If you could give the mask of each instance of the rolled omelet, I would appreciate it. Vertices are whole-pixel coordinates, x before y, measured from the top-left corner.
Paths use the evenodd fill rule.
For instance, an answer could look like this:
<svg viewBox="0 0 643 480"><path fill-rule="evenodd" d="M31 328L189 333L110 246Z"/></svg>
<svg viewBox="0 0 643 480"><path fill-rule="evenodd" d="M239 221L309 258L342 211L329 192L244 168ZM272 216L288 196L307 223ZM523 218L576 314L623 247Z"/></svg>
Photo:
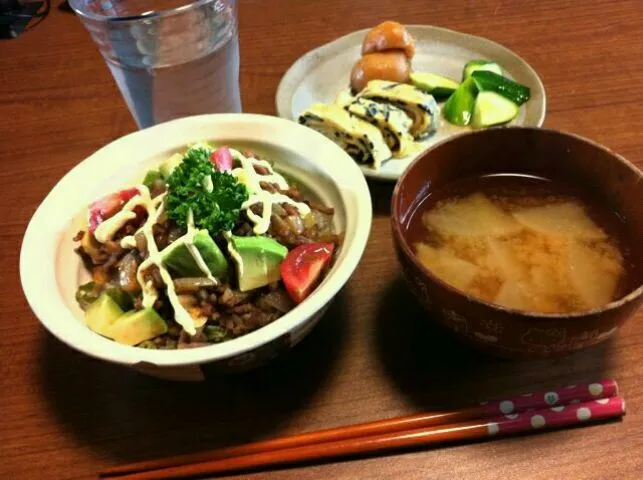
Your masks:
<svg viewBox="0 0 643 480"><path fill-rule="evenodd" d="M345 108L349 104L355 101L355 97L351 93L349 88L340 91L333 103L338 106Z"/></svg>
<svg viewBox="0 0 643 480"><path fill-rule="evenodd" d="M412 122L410 133L415 139L422 139L432 134L437 130L439 115L439 107L433 96L422 91L412 85L379 80L372 80L356 97L372 100L376 102L390 104L402 110L411 118Z"/></svg>
<svg viewBox="0 0 643 480"><path fill-rule="evenodd" d="M348 153L353 159L359 163L367 165L374 169L378 169L383 161L391 158L392 154L384 139L382 134L378 128L350 114L339 105L329 105L318 103L303 112L299 117L299 123L315 130L332 140Z"/></svg>
<svg viewBox="0 0 643 480"><path fill-rule="evenodd" d="M410 117L401 109L387 103L378 103L372 100L365 98L358 98L347 104L345 107L350 113L375 126L381 131L386 142L395 157L403 157L408 153L409 149L413 142L413 138L410 133L410 129L413 123Z"/></svg>

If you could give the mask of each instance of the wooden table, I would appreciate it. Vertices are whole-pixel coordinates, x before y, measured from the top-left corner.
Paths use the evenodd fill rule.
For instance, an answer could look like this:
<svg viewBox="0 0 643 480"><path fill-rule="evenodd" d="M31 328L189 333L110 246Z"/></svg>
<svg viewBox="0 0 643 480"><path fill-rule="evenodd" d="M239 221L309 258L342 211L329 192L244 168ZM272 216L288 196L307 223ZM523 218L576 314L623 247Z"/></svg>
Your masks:
<svg viewBox="0 0 643 480"><path fill-rule="evenodd" d="M0 478L90 479L101 466L209 448L233 443L414 412L433 407L461 405L490 396L615 375L629 404L624 422L535 436L249 475L243 478L443 479L448 478L487 479L506 478L643 479L643 310L611 342L567 358L523 363L498 361L472 352L431 327L400 281L390 238L388 212L390 186L374 185L375 215L371 237L362 262L319 326L297 348L262 369L201 384L166 383L80 355L46 333L28 307L19 284L18 253L25 226L38 204L64 173L99 147L136 128L98 51L78 19L55 2L51 15L17 39L0 42L0 172L1 298ZM515 51L538 70L549 94L546 126L588 136L643 166L643 144L640 133L643 123L643 6L640 0L607 1L529 0L428 2L424 1L342 0L240 0L240 30L243 100L246 111L274 114L274 95L281 76L300 55L341 35L391 18L405 23L437 25L494 39Z"/></svg>

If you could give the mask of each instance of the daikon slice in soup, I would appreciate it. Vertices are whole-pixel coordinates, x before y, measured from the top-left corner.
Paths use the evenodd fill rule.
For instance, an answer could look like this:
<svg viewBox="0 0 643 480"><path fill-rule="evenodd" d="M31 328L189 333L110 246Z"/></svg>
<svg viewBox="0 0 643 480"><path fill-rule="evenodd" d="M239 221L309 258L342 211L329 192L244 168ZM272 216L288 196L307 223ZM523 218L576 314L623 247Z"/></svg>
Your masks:
<svg viewBox="0 0 643 480"><path fill-rule="evenodd" d="M444 282L478 299L513 309L545 313L565 313L592 310L617 299L628 291L633 262L627 237L627 228L620 216L606 205L566 185L544 178L514 174L495 174L461 180L430 194L413 214L409 227L413 247L419 261L430 271Z"/></svg>

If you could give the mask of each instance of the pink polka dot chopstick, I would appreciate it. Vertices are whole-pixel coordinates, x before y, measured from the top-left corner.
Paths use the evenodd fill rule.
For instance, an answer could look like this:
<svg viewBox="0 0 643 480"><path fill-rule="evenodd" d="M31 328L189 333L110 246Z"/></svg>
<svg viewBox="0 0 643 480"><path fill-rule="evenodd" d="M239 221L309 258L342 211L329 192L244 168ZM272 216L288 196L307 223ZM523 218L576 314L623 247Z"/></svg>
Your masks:
<svg viewBox="0 0 643 480"><path fill-rule="evenodd" d="M100 472L99 476L131 480L145 480L183 478L286 465L360 455L366 455L424 446L432 446L575 426L622 417L625 413L625 403L619 395L616 382L610 379L596 382L571 385L545 391L523 394L500 400L488 401L467 409L426 413L339 427L226 448L210 452L184 455L114 467Z"/></svg>

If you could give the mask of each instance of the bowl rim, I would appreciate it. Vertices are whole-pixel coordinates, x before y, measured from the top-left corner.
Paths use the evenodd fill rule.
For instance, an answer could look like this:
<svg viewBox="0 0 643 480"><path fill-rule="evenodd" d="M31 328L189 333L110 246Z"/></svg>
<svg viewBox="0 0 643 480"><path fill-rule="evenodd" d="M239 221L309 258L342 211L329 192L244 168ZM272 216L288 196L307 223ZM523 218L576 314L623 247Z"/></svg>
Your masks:
<svg viewBox="0 0 643 480"><path fill-rule="evenodd" d="M395 186L391 199L391 221L394 238L406 257L410 260L415 267L431 280L452 293L457 294L471 303L486 307L496 311L513 315L520 315L531 319L540 320L583 318L593 315L599 315L617 309L643 295L643 283L626 295L599 307L588 310L565 313L545 313L511 308L483 300L468 294L444 282L418 261L402 232L402 227L400 207L401 189L416 164L422 161L436 149L447 143L459 141L461 138L473 135L482 135L490 131L501 131L510 132L516 130L533 132L537 135L556 135L580 141L605 152L615 160L622 163L636 174L643 182L643 171L623 157L601 144L585 137L567 131L538 127L514 126L502 126L460 133L437 143L412 162L403 173Z"/></svg>
<svg viewBox="0 0 643 480"><path fill-rule="evenodd" d="M353 160L336 144L319 133L289 120L266 115L242 114L211 114L192 116L170 121L125 135L108 143L77 164L59 180L42 201L31 218L24 234L20 254L20 273L22 288L28 303L35 315L47 330L64 343L90 356L111 362L129 365L148 364L164 367L195 365L217 361L247 353L273 341L306 324L331 301L352 275L364 252L372 225L372 205L370 193L365 178ZM53 228L46 225L53 222L47 216L65 194L65 190L80 179L95 178L87 175L100 165L114 173L119 172L123 164L104 166L105 157L129 149L144 149L150 153L145 157L138 157L131 165L137 165L167 149L184 147L187 142L181 139L199 127L212 132L210 138L216 141L217 127L222 128L227 125L228 131L222 137L231 137L230 130L235 126L235 138L273 145L298 153L313 164L311 152L323 152L325 165L329 164L335 167L325 172L337 189L337 193L346 211L345 233L350 230L353 236L342 245L345 253L339 257L322 283L306 300L272 323L240 337L223 343L191 349L163 350L145 349L119 344L91 331L78 319L65 302L59 288L43 288L43 278L57 284L56 265L60 235L42 241L39 237ZM47 252L37 251L43 244L48 245ZM153 138L164 139L156 144ZM352 188L340 188L348 183ZM100 179L90 185L96 187ZM249 131L256 132L251 135L244 134ZM340 170L342 181L337 179Z"/></svg>

